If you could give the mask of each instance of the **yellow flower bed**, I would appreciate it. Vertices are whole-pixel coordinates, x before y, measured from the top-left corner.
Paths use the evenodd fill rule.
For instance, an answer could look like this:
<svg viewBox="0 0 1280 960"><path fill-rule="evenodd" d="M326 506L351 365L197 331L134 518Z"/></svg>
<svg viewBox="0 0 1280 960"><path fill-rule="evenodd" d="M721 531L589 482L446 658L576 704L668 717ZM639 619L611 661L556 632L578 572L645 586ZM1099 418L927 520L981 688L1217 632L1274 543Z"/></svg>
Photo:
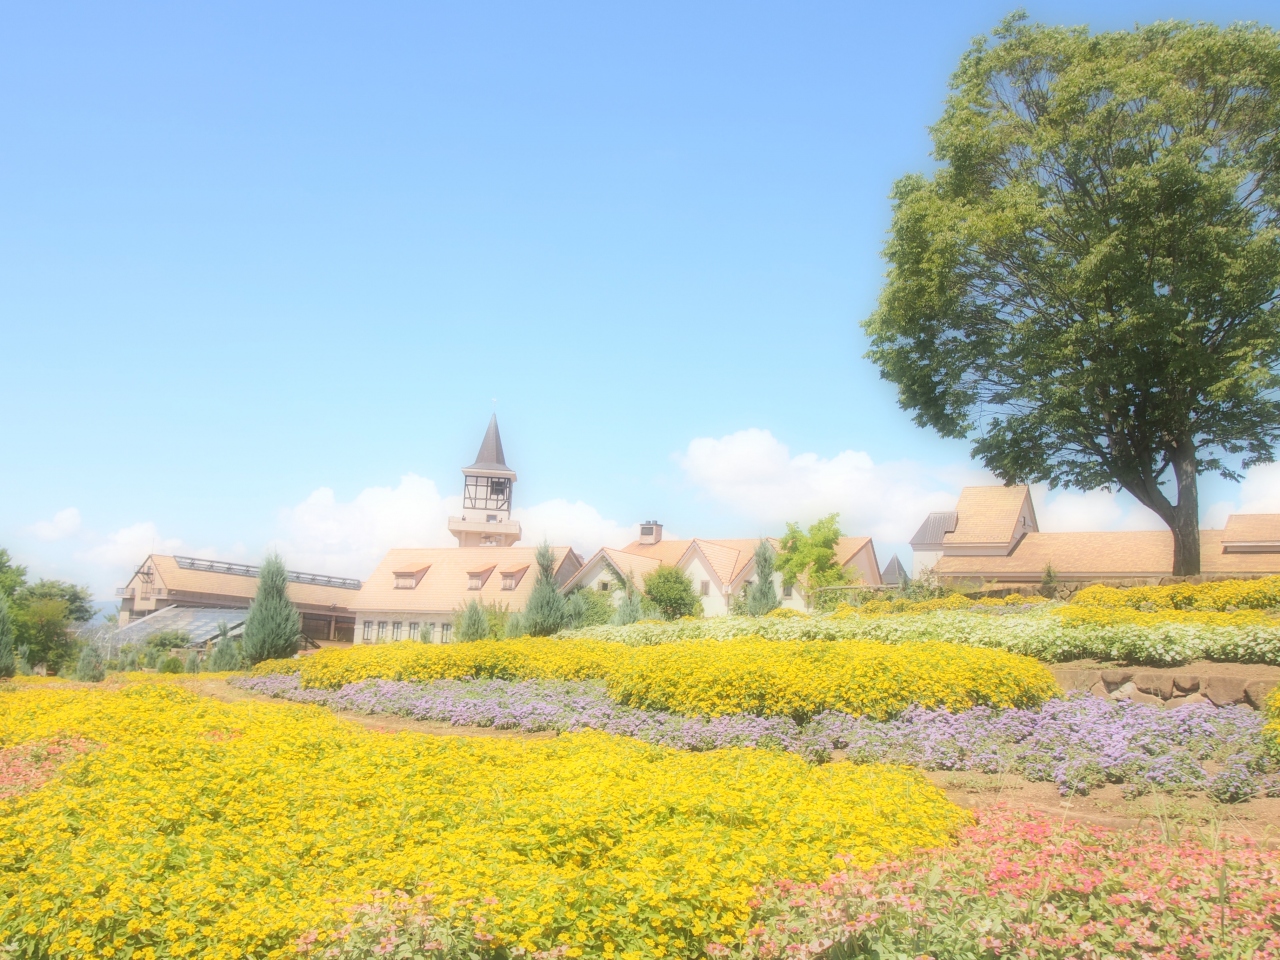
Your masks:
<svg viewBox="0 0 1280 960"><path fill-rule="evenodd" d="M0 928L24 957L292 957L297 936L340 926L342 908L374 889L434 890L459 923L479 924L503 946L623 958L697 957L707 941L734 942L746 929L754 885L771 876L817 881L838 867L840 853L862 866L947 840L970 818L912 769L888 766L810 765L791 755L744 749L691 754L590 731L535 741L380 734L364 730L318 708L272 703L225 704L164 683L110 690L43 687L0 693L0 747L62 735L89 739L101 747L69 763L50 783L0 803Z"/></svg>
<svg viewBox="0 0 1280 960"><path fill-rule="evenodd" d="M831 615L837 619L870 614L923 613L942 611L967 611L975 609L1005 609L1014 607L1033 606L1049 603L1047 599L1039 595L1028 595L1012 594L1002 598L986 597L975 599L959 594L920 601L912 601L902 597L871 600L858 606L841 603Z"/></svg>
<svg viewBox="0 0 1280 960"><path fill-rule="evenodd" d="M1194 585L1185 583L1166 586L1151 586L1120 589L1098 585L1085 588L1072 597L1071 605L1082 606L1160 610L1227 611L1232 608L1260 610L1280 607L1280 575L1252 580L1227 580Z"/></svg>
<svg viewBox="0 0 1280 960"><path fill-rule="evenodd" d="M937 642L877 643L859 640L778 642L752 637L721 641L703 640L635 647L586 639L524 639L441 645L406 642L324 651L292 662L260 664L256 672L300 671L304 687L334 689L350 683L373 678L426 681L463 678L603 680L611 696L621 704L693 715L717 716L741 712L803 719L827 709L881 718L894 716L913 704L959 710L981 704L997 707L1030 707L1061 692L1048 670L1036 660L1003 651Z"/></svg>
<svg viewBox="0 0 1280 960"><path fill-rule="evenodd" d="M1132 625L1155 628L1168 624L1186 624L1196 626L1221 626L1225 627L1272 626L1277 623L1274 617L1261 610L1243 610L1232 612L1219 612L1212 610L1191 610L1163 609L1147 611L1128 607L1082 606L1070 604L1054 609L1053 613L1069 626L1105 626Z"/></svg>

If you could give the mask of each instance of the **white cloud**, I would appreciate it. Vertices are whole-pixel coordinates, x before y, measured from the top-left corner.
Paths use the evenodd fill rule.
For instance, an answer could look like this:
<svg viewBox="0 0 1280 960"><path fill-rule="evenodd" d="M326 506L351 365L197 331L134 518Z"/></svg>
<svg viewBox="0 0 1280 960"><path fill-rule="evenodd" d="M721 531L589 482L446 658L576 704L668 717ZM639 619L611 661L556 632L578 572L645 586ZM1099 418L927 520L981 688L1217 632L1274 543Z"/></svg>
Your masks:
<svg viewBox="0 0 1280 960"><path fill-rule="evenodd" d="M79 532L81 528L81 517L77 508L69 507L56 513L51 521L39 521L30 527L31 532L39 539L46 542L62 540L72 536Z"/></svg>
<svg viewBox="0 0 1280 960"><path fill-rule="evenodd" d="M1280 513L1280 462L1255 466L1248 471L1239 485L1239 495L1233 500L1224 500L1214 503L1204 511L1203 525L1210 528L1221 528L1231 513Z"/></svg>
<svg viewBox="0 0 1280 960"><path fill-rule="evenodd" d="M990 481L966 463L940 472L906 461L877 463L864 451L847 450L827 459L812 453L791 454L788 447L766 430L751 428L718 439L700 438L693 440L679 460L687 479L706 495L772 531L780 532L785 521L810 522L830 512L840 512L842 529L851 535L869 535L885 543L901 543L909 539L930 511L952 509L960 485Z"/></svg>
<svg viewBox="0 0 1280 960"><path fill-rule="evenodd" d="M1066 490L1051 492L1046 485L1036 485L1032 492L1039 529L1045 532L1075 532L1129 530L1162 530L1167 528L1158 516L1138 502L1129 494L1123 491L1110 492L1103 490L1083 492Z"/></svg>
<svg viewBox="0 0 1280 960"><path fill-rule="evenodd" d="M413 474L405 474L397 487L372 487L364 489L351 501L338 501L332 488L320 487L298 505L280 511L281 536L272 545L280 550L290 568L337 575L366 577L391 547L418 547L445 546L456 543L447 530L447 517L461 511L461 497L442 497L433 481Z"/></svg>
<svg viewBox="0 0 1280 960"><path fill-rule="evenodd" d="M512 516L522 523L522 545L538 545L545 539L555 545L568 545L588 557L602 546L619 547L635 540L638 535L638 525L624 526L605 518L593 507L581 501L571 503L562 499L553 499L528 508L515 508Z"/></svg>

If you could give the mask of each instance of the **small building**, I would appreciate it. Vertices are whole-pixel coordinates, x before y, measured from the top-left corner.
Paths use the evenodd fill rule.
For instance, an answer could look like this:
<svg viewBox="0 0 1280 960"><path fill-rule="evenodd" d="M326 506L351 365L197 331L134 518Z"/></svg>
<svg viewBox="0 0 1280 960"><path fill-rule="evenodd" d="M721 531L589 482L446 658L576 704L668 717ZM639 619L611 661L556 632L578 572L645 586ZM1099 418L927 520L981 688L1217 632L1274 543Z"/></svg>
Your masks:
<svg viewBox="0 0 1280 960"><path fill-rule="evenodd" d="M1059 582L1157 582L1172 575L1173 537L1169 530L1047 533L1039 531L1029 487L1023 486L964 487L954 512L929 514L913 539L915 577L930 571L940 579L954 584L982 582L990 586L1013 588L1041 582L1048 568ZM1280 514L1237 514L1229 517L1224 529L1201 529L1201 576L1246 577L1280 574Z"/></svg>
<svg viewBox="0 0 1280 960"><path fill-rule="evenodd" d="M123 627L166 608L175 607L226 610L229 618L237 611L246 612L256 592L260 567L198 558L152 554L144 560L125 587L116 589L120 599L119 626ZM312 640L351 642L355 623L350 608L361 588L361 582L355 579L288 571L287 595L301 614L303 635Z"/></svg>
<svg viewBox="0 0 1280 960"><path fill-rule="evenodd" d="M638 588L643 589L644 575L661 565L674 566L689 578L702 602L704 616L728 615L735 598L740 597L753 582L755 575L754 554L760 539L709 539L663 540L662 524L651 521L640 525L640 538L623 548L604 548L591 557L565 586L566 591L584 588L609 591L619 600L624 593L619 578L630 576ZM842 537L836 547L836 560L855 581L871 586L880 586L881 579L872 541L869 537ZM782 606L804 610L805 598L800 587L783 587L781 573L774 573L775 588ZM779 542L777 538L766 538L776 552Z"/></svg>

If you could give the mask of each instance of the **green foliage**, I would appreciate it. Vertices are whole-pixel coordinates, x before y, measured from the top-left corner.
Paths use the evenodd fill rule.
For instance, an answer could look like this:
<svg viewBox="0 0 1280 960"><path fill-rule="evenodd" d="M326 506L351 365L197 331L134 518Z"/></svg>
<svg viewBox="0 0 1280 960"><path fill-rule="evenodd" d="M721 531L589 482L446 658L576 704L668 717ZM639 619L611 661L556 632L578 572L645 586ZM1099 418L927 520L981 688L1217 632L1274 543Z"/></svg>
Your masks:
<svg viewBox="0 0 1280 960"><path fill-rule="evenodd" d="M1058 582L1058 578L1051 564L1046 564L1043 573L1041 583L1041 588L1045 596L1049 596L1055 589Z"/></svg>
<svg viewBox="0 0 1280 960"><path fill-rule="evenodd" d="M686 616L692 616L700 607L700 602L695 593L692 582L685 574L674 566L662 565L646 574L644 578L644 594L658 609L664 619L671 620Z"/></svg>
<svg viewBox="0 0 1280 960"><path fill-rule="evenodd" d="M507 615L503 624L502 637L507 638L511 638L524 636L526 632L523 626L523 621L520 612L510 612Z"/></svg>
<svg viewBox="0 0 1280 960"><path fill-rule="evenodd" d="M196 674L200 672L201 664L198 651L192 650L187 656L184 667L186 673L191 674Z"/></svg>
<svg viewBox="0 0 1280 960"><path fill-rule="evenodd" d="M572 629L609 623L616 611L612 599L612 590L604 591L585 588L576 589L569 597L566 608L567 614L566 628Z"/></svg>
<svg viewBox="0 0 1280 960"><path fill-rule="evenodd" d="M28 662L33 665L44 664L49 673L56 673L66 664L70 663L74 644L69 630L70 624L67 615L67 602L60 599L37 599L23 605L15 603L11 606L17 643L28 650Z"/></svg>
<svg viewBox="0 0 1280 960"><path fill-rule="evenodd" d="M102 656L94 645L86 645L81 652L74 673L74 678L79 681L86 682L101 682L105 677L105 666Z"/></svg>
<svg viewBox="0 0 1280 960"><path fill-rule="evenodd" d="M154 667L175 648L184 648L190 643L192 639L188 633L174 629L169 629L152 634L145 639L140 655L141 666Z"/></svg>
<svg viewBox="0 0 1280 960"><path fill-rule="evenodd" d="M184 663L179 657L172 655L168 655L159 662L158 667L158 672L164 674L180 674L184 672Z"/></svg>
<svg viewBox="0 0 1280 960"><path fill-rule="evenodd" d="M779 602L773 580L775 569L775 553L769 543L762 539L754 552L755 582L748 588L746 602L746 613L751 616L761 616L778 607Z"/></svg>
<svg viewBox="0 0 1280 960"><path fill-rule="evenodd" d="M524 630L531 636L550 636L565 626L566 619L566 599L559 591L555 578L555 557L550 545L545 542L536 551L536 561L539 569L537 579L522 617Z"/></svg>
<svg viewBox="0 0 1280 960"><path fill-rule="evenodd" d="M636 622L642 618L643 612L640 596L633 592L625 595L609 621L610 626L625 626Z"/></svg>
<svg viewBox="0 0 1280 960"><path fill-rule="evenodd" d="M11 600L19 590L26 585L27 567L20 565L16 565L11 562L11 557L6 549L0 547L0 596Z"/></svg>
<svg viewBox="0 0 1280 960"><path fill-rule="evenodd" d="M776 567L782 573L784 586L800 585L807 605L821 609L835 604L838 595L837 591L828 591L823 595L821 588L836 586L848 582L847 574L836 561L836 546L841 536L837 514L832 514L811 525L805 533L797 523L787 523L787 533L780 539L780 548L776 558Z"/></svg>
<svg viewBox="0 0 1280 960"><path fill-rule="evenodd" d="M62 600L66 605L66 619L75 623L86 623L94 618L96 611L89 589L62 581L41 579L34 584L19 587L14 596L14 603L19 606L28 606L40 600Z"/></svg>
<svg viewBox="0 0 1280 960"><path fill-rule="evenodd" d="M454 619L454 629L453 634L455 642L469 642L487 638L490 634L490 623L484 607L478 600L473 598Z"/></svg>
<svg viewBox="0 0 1280 960"><path fill-rule="evenodd" d="M228 625L222 621L219 625L219 636L215 642L214 649L207 662L206 669L212 672L229 672L243 669L244 665L238 641L230 636Z"/></svg>
<svg viewBox="0 0 1280 960"><path fill-rule="evenodd" d="M1120 486L1152 510L1174 531L1174 575L1199 573L1198 475L1207 471L1238 480L1237 468L1273 461L1280 436L1280 309L1280 246L1275 229L1280 212L1280 33L1263 26L1170 22L1090 37L1087 30L1028 25L1017 15L971 47L958 66L943 116L932 131L939 167L932 177L911 174L895 184L892 232L885 251L891 269L877 309L864 325L873 343L868 355L898 388L900 405L944 436L970 439L974 455L1006 482L1041 482L1083 489Z"/></svg>
<svg viewBox="0 0 1280 960"><path fill-rule="evenodd" d="M261 568L256 596L250 608L245 624L241 649L242 655L249 665L271 659L285 659L296 655L301 631L300 615L287 597L287 574L283 561L277 553L266 558Z"/></svg>
<svg viewBox="0 0 1280 960"><path fill-rule="evenodd" d="M118 662L120 670L125 672L136 671L140 668L140 655L138 649L132 645L128 645L121 649Z"/></svg>
<svg viewBox="0 0 1280 960"><path fill-rule="evenodd" d="M15 632L8 599L5 595L0 594L0 679L12 678L16 673L15 650Z"/></svg>

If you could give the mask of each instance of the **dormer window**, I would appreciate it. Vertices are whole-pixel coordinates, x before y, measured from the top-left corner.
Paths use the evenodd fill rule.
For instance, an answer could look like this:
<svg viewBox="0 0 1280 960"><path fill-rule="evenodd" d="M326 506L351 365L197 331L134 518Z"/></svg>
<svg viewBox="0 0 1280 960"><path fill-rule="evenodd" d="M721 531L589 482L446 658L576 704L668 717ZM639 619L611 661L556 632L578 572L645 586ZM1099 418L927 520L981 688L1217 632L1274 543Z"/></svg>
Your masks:
<svg viewBox="0 0 1280 960"><path fill-rule="evenodd" d="M421 581L423 577L429 569L429 564L419 568L399 570L394 572L394 589L414 589Z"/></svg>
<svg viewBox="0 0 1280 960"><path fill-rule="evenodd" d="M502 590L506 591L515 590L516 580L514 573L504 573L502 576Z"/></svg>
<svg viewBox="0 0 1280 960"><path fill-rule="evenodd" d="M483 585L483 580L480 574L473 573L469 575L469 581L468 590L480 590Z"/></svg>

